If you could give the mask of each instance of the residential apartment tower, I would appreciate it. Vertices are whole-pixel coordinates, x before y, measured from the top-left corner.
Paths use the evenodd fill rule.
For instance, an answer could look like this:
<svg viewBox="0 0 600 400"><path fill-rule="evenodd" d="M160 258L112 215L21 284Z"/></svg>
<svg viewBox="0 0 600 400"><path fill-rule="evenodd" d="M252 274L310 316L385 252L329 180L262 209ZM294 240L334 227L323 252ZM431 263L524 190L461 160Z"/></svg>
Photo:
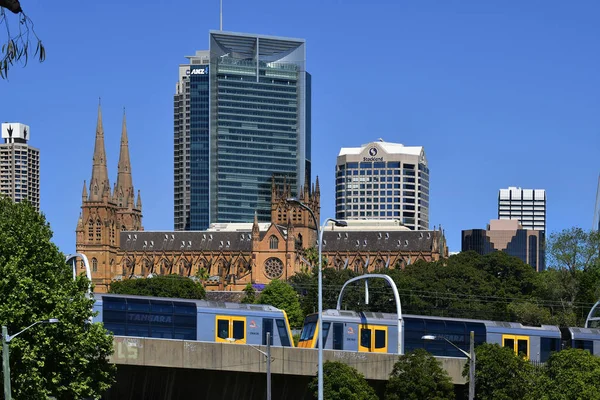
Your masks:
<svg viewBox="0 0 600 400"><path fill-rule="evenodd" d="M40 202L40 158L39 150L27 144L30 138L30 130L29 126L19 123L2 123L1 128L1 136L4 143L0 144L0 193L11 198L16 202L29 201L39 212Z"/></svg>

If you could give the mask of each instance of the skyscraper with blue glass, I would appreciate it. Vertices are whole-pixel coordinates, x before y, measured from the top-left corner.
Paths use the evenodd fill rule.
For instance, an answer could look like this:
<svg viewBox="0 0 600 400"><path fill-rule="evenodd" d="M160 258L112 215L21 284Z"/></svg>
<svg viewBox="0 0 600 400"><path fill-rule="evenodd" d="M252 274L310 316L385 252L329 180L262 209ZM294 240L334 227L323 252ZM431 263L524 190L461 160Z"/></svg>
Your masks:
<svg viewBox="0 0 600 400"><path fill-rule="evenodd" d="M276 184L289 184L293 192L297 192L310 177L311 97L311 77L306 71L305 40L217 31L211 31L209 35L209 49L187 57L190 62L179 66L179 77L174 98L174 225L176 230L201 230L216 222L251 222L256 211L259 221L269 221L271 214L271 184L274 177Z"/></svg>

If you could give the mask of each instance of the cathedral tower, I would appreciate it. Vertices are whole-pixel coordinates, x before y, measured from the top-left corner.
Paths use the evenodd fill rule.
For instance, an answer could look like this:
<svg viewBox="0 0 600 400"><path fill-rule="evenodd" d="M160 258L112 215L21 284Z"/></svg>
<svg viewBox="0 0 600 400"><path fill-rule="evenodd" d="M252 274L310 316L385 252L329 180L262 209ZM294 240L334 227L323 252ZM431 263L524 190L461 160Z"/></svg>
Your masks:
<svg viewBox="0 0 600 400"><path fill-rule="evenodd" d="M125 114L123 120L117 180L113 193L111 192L107 168L101 107L99 104L92 168L92 173L88 191L84 181L81 211L76 230L76 251L85 254L89 260L92 272L92 278L96 292L106 292L113 276L117 275L120 268L116 261L119 248L120 232L126 230L142 230L141 196L138 191L136 201L132 179Z"/></svg>

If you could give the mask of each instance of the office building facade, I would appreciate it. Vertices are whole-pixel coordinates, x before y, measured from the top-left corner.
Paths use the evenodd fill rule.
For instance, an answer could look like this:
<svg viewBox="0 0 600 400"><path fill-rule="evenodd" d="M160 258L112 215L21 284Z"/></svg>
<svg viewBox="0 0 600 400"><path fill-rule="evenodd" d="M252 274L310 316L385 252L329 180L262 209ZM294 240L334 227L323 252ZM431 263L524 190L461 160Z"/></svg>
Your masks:
<svg viewBox="0 0 600 400"><path fill-rule="evenodd" d="M505 220L518 220L524 229L546 231L546 194L544 189L523 189L519 187L510 187L507 189L500 189L498 197L498 219Z"/></svg>
<svg viewBox="0 0 600 400"><path fill-rule="evenodd" d="M290 185L293 195L299 195L305 179L310 180L311 94L311 77L306 71L305 40L217 31L211 31L209 35L209 49L188 57L189 62L179 66L179 77L174 98L174 230L204 230L212 223L253 222L255 211L260 222L270 221L270 202L272 178L279 185Z"/></svg>
<svg viewBox="0 0 600 400"><path fill-rule="evenodd" d="M542 230L524 229L518 221L505 219L506 220L492 220L485 230L481 229L462 230L462 251L474 251L481 255L485 255L497 251L502 251L508 254L519 258L539 272L545 270L545 232Z"/></svg>
<svg viewBox="0 0 600 400"><path fill-rule="evenodd" d="M424 149L420 146L405 146L401 144L389 143L381 140L357 147L341 149L337 158L336 169L336 218L348 220L357 219L390 219L398 220L405 226L412 230L429 230L429 171Z"/></svg>
<svg viewBox="0 0 600 400"><path fill-rule="evenodd" d="M0 144L0 193L9 197L15 202L28 201L39 211L40 203L40 150L27 144L30 138L30 130L29 126L19 123L2 123L1 128L1 135L4 143Z"/></svg>

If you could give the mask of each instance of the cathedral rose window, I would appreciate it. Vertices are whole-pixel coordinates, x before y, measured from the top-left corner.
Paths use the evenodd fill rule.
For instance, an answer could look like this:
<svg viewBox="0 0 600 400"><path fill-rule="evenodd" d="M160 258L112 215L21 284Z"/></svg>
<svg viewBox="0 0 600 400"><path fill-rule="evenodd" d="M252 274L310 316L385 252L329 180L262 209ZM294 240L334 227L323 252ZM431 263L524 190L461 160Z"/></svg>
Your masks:
<svg viewBox="0 0 600 400"><path fill-rule="evenodd" d="M264 265L265 271L265 275L270 279L276 279L282 276L283 272L283 265L282 261L278 258L273 257L266 260Z"/></svg>

